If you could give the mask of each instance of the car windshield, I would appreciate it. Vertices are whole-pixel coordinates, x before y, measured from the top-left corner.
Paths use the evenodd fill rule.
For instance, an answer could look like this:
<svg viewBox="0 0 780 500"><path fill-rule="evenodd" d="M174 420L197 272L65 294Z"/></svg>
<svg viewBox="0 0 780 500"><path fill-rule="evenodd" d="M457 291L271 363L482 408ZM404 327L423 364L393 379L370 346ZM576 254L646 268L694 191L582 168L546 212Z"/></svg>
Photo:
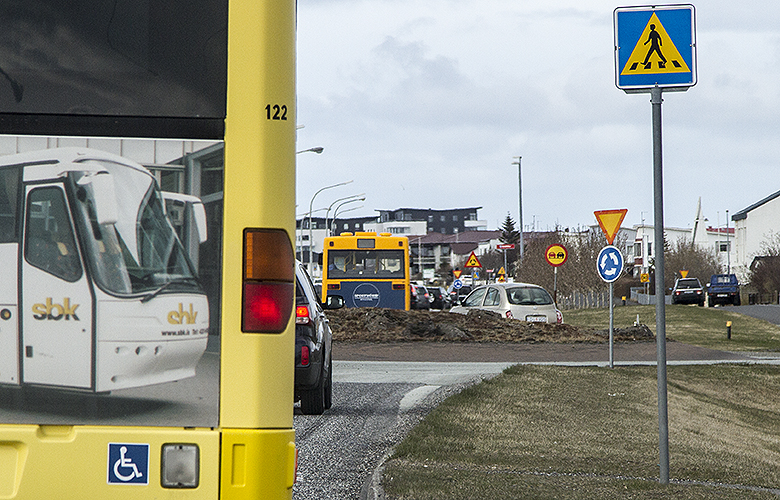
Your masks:
<svg viewBox="0 0 780 500"><path fill-rule="evenodd" d="M536 287L512 287L506 289L507 297L510 304L517 305L548 305L553 303L552 299L548 293L544 289Z"/></svg>
<svg viewBox="0 0 780 500"><path fill-rule="evenodd" d="M686 289L701 288L700 282L696 279L682 279L678 281L677 288L680 289Z"/></svg>
<svg viewBox="0 0 780 500"><path fill-rule="evenodd" d="M76 193L76 217L96 282L105 291L116 294L156 293L163 290L199 290L196 274L173 227L165 213L161 195L152 176L147 173L128 166L106 161L100 161L100 166L111 174L114 180L118 214L117 223L100 225L97 220L93 184L82 180L86 172L70 172L71 187Z"/></svg>

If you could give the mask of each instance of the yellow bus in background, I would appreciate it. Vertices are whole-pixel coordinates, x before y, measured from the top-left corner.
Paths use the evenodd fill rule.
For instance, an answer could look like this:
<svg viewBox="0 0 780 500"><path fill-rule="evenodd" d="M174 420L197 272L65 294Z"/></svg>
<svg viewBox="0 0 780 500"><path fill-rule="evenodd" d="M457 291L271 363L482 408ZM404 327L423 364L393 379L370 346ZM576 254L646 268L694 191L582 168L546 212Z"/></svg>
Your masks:
<svg viewBox="0 0 780 500"><path fill-rule="evenodd" d="M80 273L55 273L42 263L32 270L58 285L43 290L20 273L3 275L0 297L18 297L18 303L0 303L0 338L16 346L17 357L0 356L0 374L14 384L0 384L0 500L180 499L197 500L291 499L297 464L293 412L295 337L295 258L291 236L295 229L295 0L151 0L143 2L41 1L0 5L0 74L0 146L15 145L19 153L69 146L85 147L128 158L143 140L165 148L166 141L202 145L203 163L188 165L178 193L197 196L208 188L208 242L201 245L201 267L176 264L159 253L161 271L131 277L150 285L138 294L126 275L122 287L106 287L119 268L111 265L142 254L140 245L165 242L144 236L165 233L170 248L180 248L163 207L162 182L134 167L151 184L145 204L156 207L130 219L100 208L120 206L131 185L106 182L113 167L92 162L84 172L59 168L52 159L40 159L0 175L0 214L22 213L23 204L31 215L0 238L0 256L34 268L28 235L35 224L52 233L71 226L73 245L52 247L79 264ZM92 356L71 356L70 363L50 364L23 327L33 323L42 342L80 342ZM109 373L104 385L101 369L115 357L132 366L154 366L160 371L147 386ZM146 333L148 344L129 345L118 333L106 350L97 349L100 332L126 332L135 329ZM57 226L44 217L52 204L35 193L81 202L61 203ZM194 355L180 356L173 347L198 344ZM123 228L125 237L117 247L104 238ZM69 292L50 292L78 284L86 291L77 297ZM89 258L86 244L103 259ZM84 372L74 383L72 370Z"/></svg>
<svg viewBox="0 0 780 500"><path fill-rule="evenodd" d="M408 238L404 236L395 236L389 233L357 232L324 238L323 275L322 284L323 302L327 301L328 295L340 295L344 299L346 307L377 307L410 310L410 279Z"/></svg>

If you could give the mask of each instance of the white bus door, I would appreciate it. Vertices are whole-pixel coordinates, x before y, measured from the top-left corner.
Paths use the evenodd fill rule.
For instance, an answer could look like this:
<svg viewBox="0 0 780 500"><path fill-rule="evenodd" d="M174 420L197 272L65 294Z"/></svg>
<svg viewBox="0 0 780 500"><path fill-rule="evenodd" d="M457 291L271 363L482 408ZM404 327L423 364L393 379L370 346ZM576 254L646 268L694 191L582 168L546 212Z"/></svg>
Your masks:
<svg viewBox="0 0 780 500"><path fill-rule="evenodd" d="M92 298L89 285L78 250L71 217L62 186L58 185L28 186L26 196L26 208L22 266L22 304L20 308L22 316L22 382L78 388L91 388L93 367Z"/></svg>

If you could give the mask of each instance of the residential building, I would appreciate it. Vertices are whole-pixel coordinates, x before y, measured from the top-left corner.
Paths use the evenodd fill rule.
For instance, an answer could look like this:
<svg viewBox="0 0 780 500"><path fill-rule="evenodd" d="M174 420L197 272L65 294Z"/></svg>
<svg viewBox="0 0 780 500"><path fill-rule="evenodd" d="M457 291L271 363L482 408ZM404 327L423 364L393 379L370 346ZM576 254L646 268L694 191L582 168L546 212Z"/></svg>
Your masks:
<svg viewBox="0 0 780 500"><path fill-rule="evenodd" d="M443 209L401 208L393 210L377 210L380 214L377 220L380 226L393 222L404 221L423 221L427 223L427 233L437 232L443 234L452 234L470 231L483 230L487 228L487 222L478 220L477 211L483 207L471 207L467 208Z"/></svg>
<svg viewBox="0 0 780 500"><path fill-rule="evenodd" d="M772 237L780 232L780 191L778 191L732 215L731 219L734 223L735 243L731 261L732 270L737 274L740 281L746 281L750 265L756 257L762 256L762 245L769 242Z"/></svg>

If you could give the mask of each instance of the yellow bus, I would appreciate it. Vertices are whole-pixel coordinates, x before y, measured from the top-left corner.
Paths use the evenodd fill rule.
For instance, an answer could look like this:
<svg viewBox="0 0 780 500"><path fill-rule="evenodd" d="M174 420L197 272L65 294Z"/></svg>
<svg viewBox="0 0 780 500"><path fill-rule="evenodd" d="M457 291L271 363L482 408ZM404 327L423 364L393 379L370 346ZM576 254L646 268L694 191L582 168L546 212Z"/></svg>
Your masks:
<svg viewBox="0 0 780 500"><path fill-rule="evenodd" d="M0 154L15 153L0 162L0 261L13 264L0 282L0 499L182 499L195 500L290 499L298 462L293 425L295 259L292 240L295 228L295 0L154 0L124 3L45 0L41 2L0 6L2 70L0 87ZM208 232L186 227L179 233L167 200L195 204L203 202ZM167 182L176 165L156 161L158 152L178 148L183 173L178 183ZM150 143L154 152L145 159L131 159Z"/></svg>
<svg viewBox="0 0 780 500"><path fill-rule="evenodd" d="M409 310L410 304L409 248L407 236L394 236L389 233L355 232L325 238L323 258L323 276L322 285L323 301L327 301L328 295L341 295L347 307L378 307Z"/></svg>

